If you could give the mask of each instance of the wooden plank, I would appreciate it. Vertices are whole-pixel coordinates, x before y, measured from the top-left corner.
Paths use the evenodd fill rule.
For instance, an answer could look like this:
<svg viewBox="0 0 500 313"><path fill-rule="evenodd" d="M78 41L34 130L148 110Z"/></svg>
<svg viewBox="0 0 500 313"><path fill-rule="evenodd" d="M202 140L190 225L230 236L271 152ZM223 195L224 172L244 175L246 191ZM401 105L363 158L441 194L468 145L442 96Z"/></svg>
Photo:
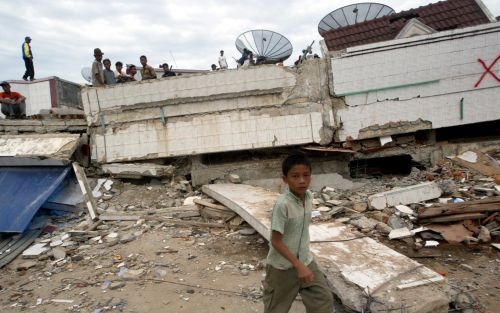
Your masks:
<svg viewBox="0 0 500 313"><path fill-rule="evenodd" d="M442 276L418 263L370 238L364 236L352 228L339 223L326 223L324 224L311 224L309 231L311 241L319 241L311 244L311 250L321 265L329 269L326 273L332 285L332 290L342 301L347 306L358 311L366 310L366 293L376 297L377 301L370 304L370 308L374 312L403 305L413 305L421 309L428 300L430 307L435 308L437 303L447 307L448 299L442 291L445 281ZM270 214L278 194L261 188L240 184L216 184L203 186L202 191L234 211L262 235L269 240L270 236ZM416 292L400 294L396 286L405 283L417 282L426 279L434 279L437 283L427 286L414 287ZM428 313L433 311L419 310Z"/></svg>
<svg viewBox="0 0 500 313"><path fill-rule="evenodd" d="M220 228L226 228L226 224L209 223L194 221L173 219L161 217L152 216L130 215L99 215L99 219L103 221L136 221L140 219L160 221L170 224L176 225L195 226L199 227Z"/></svg>
<svg viewBox="0 0 500 313"><path fill-rule="evenodd" d="M420 220L421 223L443 223L448 222L461 221L471 219L480 219L486 217L486 214L478 213L467 213L463 214L458 214L431 218L425 219Z"/></svg>
<svg viewBox="0 0 500 313"><path fill-rule="evenodd" d="M224 206L215 204L202 199L194 199L193 202L200 205L216 209L230 211L230 209Z"/></svg>
<svg viewBox="0 0 500 313"><path fill-rule="evenodd" d="M450 215L462 213L470 213L489 212L500 211L500 197L492 197L486 199L476 200L458 203L454 203L444 204L432 207L427 208L419 211L418 216L420 219L446 215Z"/></svg>
<svg viewBox="0 0 500 313"><path fill-rule="evenodd" d="M72 165L78 182L84 196L86 205L88 210L90 220L95 222L98 218L97 209L97 204L92 194L92 191L88 183L86 176L82 167L75 162Z"/></svg>

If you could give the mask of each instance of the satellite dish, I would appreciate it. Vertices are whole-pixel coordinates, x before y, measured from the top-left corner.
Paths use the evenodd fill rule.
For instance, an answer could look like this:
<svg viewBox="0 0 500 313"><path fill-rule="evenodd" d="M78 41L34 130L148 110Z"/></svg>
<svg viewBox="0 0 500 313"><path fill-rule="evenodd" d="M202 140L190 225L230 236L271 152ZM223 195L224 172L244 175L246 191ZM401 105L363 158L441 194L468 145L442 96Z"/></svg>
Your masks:
<svg viewBox="0 0 500 313"><path fill-rule="evenodd" d="M318 32L322 35L328 31L334 29L342 28L343 27L353 25L378 18L395 13L394 9L386 5L377 3L358 3L356 4L348 5L335 10L326 15L320 22L318 25Z"/></svg>
<svg viewBox="0 0 500 313"><path fill-rule="evenodd" d="M81 74L84 79L88 82L91 83L91 68L89 67L83 67L81 70Z"/></svg>
<svg viewBox="0 0 500 313"><path fill-rule="evenodd" d="M265 63L272 64L284 61L289 58L293 51L293 48L289 40L281 34L267 30L251 30L246 32L245 32L238 36L235 43L237 49L242 53L244 49L247 49L253 53L258 63Z"/></svg>

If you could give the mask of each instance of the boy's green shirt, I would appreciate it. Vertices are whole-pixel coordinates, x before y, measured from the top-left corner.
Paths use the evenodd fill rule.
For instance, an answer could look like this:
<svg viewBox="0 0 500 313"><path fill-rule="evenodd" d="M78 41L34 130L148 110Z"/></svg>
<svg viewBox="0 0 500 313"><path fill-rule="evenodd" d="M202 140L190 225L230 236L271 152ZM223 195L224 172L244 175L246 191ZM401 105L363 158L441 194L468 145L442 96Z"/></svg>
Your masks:
<svg viewBox="0 0 500 313"><path fill-rule="evenodd" d="M271 230L279 232L283 235L283 242L292 253L302 262L307 266L313 259L309 246L310 242L309 231L309 226L311 218L312 204L312 195L310 191L306 191L304 203L288 189L284 193L279 196L273 208L271 222ZM284 270L292 268L292 264L270 245L270 249L267 258L267 263L275 268Z"/></svg>

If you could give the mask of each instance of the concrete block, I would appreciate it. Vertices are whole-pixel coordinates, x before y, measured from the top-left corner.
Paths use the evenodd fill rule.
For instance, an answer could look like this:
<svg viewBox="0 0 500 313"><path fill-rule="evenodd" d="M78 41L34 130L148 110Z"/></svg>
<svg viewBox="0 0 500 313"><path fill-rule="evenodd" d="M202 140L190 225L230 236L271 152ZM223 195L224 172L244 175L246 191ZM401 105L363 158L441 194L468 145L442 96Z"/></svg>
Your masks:
<svg viewBox="0 0 500 313"><path fill-rule="evenodd" d="M368 197L368 202L370 207L377 210L383 210L384 208L403 204L403 205L425 201L437 198L443 193L435 182L428 182L402 188L395 188L392 190L372 195Z"/></svg>
<svg viewBox="0 0 500 313"><path fill-rule="evenodd" d="M368 311L372 312L399 311L404 307L407 313L447 313L449 300L445 293L449 290L444 277L399 253L370 238L362 236L345 225L334 223L326 224L314 224L310 226L311 251L325 270L327 277L331 281L332 290L341 300L344 305L355 311ZM262 189L245 185L226 184L204 185L202 191L237 213L266 239L270 238L270 212L279 194ZM398 286L410 283L415 287L406 291ZM433 284L420 284L421 280L431 280ZM376 301L369 301L367 294L371 295Z"/></svg>

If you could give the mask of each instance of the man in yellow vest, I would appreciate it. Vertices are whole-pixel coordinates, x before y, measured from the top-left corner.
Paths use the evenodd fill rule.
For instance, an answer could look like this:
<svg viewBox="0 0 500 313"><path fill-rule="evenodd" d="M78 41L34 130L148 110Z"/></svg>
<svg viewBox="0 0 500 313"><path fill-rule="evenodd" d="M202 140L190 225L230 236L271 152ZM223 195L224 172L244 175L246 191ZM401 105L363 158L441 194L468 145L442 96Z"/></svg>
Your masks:
<svg viewBox="0 0 500 313"><path fill-rule="evenodd" d="M24 75L23 76L23 80L27 81L29 76L31 81L35 80L34 73L33 56L30 45L31 39L28 35L24 41L22 45L22 53L23 59L25 63L26 71Z"/></svg>

